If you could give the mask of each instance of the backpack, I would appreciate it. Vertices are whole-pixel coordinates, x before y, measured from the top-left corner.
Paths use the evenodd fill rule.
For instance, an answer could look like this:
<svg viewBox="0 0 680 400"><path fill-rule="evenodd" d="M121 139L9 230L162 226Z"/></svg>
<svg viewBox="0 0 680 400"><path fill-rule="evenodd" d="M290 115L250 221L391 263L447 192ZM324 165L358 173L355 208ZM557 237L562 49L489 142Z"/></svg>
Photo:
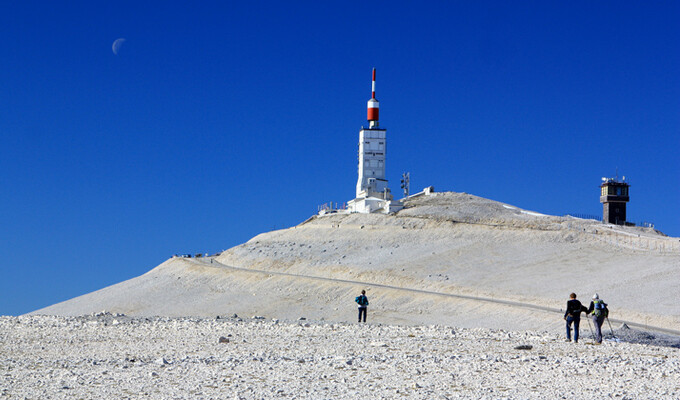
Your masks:
<svg viewBox="0 0 680 400"><path fill-rule="evenodd" d="M607 317L608 315L608 311L606 303L605 303L601 300L595 300L593 301L594 307L593 314L597 317Z"/></svg>
<svg viewBox="0 0 680 400"><path fill-rule="evenodd" d="M367 297L365 295L361 295L355 298L355 302L359 304L361 306L366 306L369 304L368 301Z"/></svg>

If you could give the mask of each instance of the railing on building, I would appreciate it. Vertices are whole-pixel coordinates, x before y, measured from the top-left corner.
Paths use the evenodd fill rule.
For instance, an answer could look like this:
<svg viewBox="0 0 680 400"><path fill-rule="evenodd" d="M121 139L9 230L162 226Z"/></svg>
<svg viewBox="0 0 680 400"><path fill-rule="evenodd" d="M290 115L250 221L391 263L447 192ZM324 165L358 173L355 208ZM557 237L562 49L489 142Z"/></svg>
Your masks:
<svg viewBox="0 0 680 400"><path fill-rule="evenodd" d="M340 210L346 210L347 206L346 207L346 203L330 202L318 206L317 209L318 213L323 211L327 213L336 212Z"/></svg>

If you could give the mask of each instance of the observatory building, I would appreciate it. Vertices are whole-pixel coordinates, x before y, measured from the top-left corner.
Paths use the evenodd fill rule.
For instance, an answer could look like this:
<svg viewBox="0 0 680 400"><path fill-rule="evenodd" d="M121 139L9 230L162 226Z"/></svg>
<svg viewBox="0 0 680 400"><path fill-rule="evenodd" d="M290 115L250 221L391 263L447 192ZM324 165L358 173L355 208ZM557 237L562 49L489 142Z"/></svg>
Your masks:
<svg viewBox="0 0 680 400"><path fill-rule="evenodd" d="M629 184L625 182L625 177L620 181L616 178L608 178L602 177L600 202L603 204L603 222L613 224L624 225L626 221L626 204L629 200Z"/></svg>
<svg viewBox="0 0 680 400"><path fill-rule="evenodd" d="M356 186L356 198L347 202L347 212L370 213L376 212L383 213L395 212L403 208L402 202L394 200L389 188L385 174L386 148L386 129L379 127L379 103L375 96L376 72L374 67L372 83L372 95L367 104L367 115L368 127L362 127L359 133L358 162L358 178Z"/></svg>

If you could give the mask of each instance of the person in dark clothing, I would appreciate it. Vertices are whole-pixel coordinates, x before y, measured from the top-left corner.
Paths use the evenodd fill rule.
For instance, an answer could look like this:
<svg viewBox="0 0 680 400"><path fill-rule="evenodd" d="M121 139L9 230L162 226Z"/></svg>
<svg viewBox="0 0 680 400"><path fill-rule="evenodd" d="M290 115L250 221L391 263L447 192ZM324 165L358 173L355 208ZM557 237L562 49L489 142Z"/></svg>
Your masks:
<svg viewBox="0 0 680 400"><path fill-rule="evenodd" d="M358 305L358 322L362 322L362 314L363 316L363 321L365 324L366 320L367 312L367 307L369 304L367 297L365 294L365 290L362 290L360 296L356 297L355 301Z"/></svg>
<svg viewBox="0 0 680 400"><path fill-rule="evenodd" d="M582 305L580 301L576 300L576 296L575 292L570 294L570 299L567 303L566 312L565 310L564 318L566 322L566 331L567 341L571 341L571 328L572 322L574 327L574 343L578 343L579 333L580 318L581 312L587 311L587 308Z"/></svg>
<svg viewBox="0 0 680 400"><path fill-rule="evenodd" d="M602 333L601 328L606 317L608 317L608 312L607 305L604 301L600 299L598 294L595 293L591 302L587 310L587 315L591 315L595 328L595 338L596 344L602 344Z"/></svg>

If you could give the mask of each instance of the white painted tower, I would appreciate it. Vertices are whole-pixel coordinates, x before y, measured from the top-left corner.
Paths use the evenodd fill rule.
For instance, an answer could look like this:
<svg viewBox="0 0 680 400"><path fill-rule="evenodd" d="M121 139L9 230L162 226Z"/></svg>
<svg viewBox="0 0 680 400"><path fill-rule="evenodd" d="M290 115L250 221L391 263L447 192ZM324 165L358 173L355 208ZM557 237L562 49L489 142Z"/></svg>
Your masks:
<svg viewBox="0 0 680 400"><path fill-rule="evenodd" d="M356 198L362 197L363 191L365 197L379 197L386 199L389 192L385 175L386 145L386 130L379 128L379 103L375 97L376 70L373 68L372 92L372 96L367 105L367 119L369 123L369 128L362 128L360 132L358 156L358 178L356 190Z"/></svg>
<svg viewBox="0 0 680 400"><path fill-rule="evenodd" d="M364 213L377 212L392 212L401 208L401 203L392 201L392 197L385 174L386 148L386 130L379 127L379 103L375 96L376 72L374 67L372 82L372 96L367 105L367 118L369 125L367 129L363 127L360 131L358 157L358 178L356 188L356 198L348 203L349 212L360 212Z"/></svg>

